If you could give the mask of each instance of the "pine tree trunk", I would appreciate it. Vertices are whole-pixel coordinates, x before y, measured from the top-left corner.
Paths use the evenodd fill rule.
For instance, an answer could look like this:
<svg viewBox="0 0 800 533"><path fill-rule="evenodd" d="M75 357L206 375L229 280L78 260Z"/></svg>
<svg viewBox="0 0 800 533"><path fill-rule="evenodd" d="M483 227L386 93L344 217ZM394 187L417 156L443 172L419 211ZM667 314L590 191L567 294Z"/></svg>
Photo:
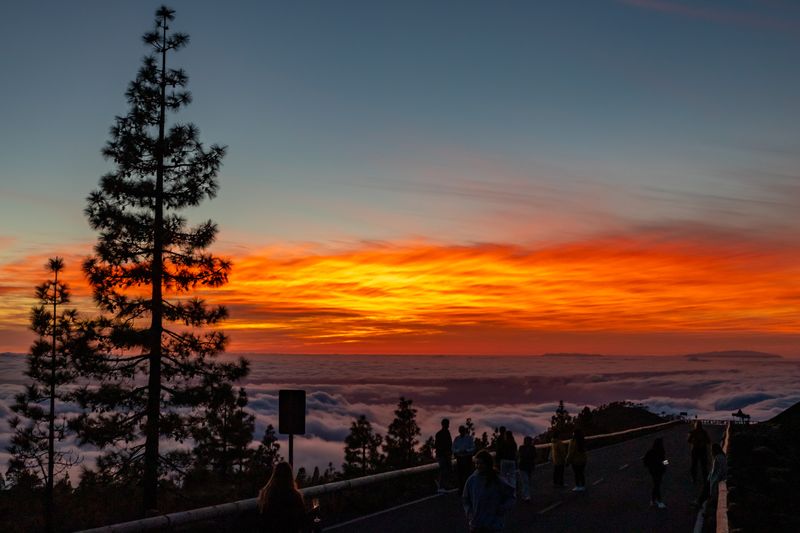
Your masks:
<svg viewBox="0 0 800 533"><path fill-rule="evenodd" d="M55 414L55 389L56 357L56 321L58 290L58 270L54 270L53 301L52 350L51 358L50 393L48 420L48 473L46 482L45 499L45 515L46 529L48 533L54 532L54 472L55 452L54 448L55 430L54 424Z"/></svg>
<svg viewBox="0 0 800 533"><path fill-rule="evenodd" d="M147 418L145 453L143 500L145 513L157 510L158 502L159 425L161 388L161 346L162 324L162 278L163 262L162 258L163 238L163 201L166 83L166 40L167 20L164 16L163 25L159 133L157 148L157 159L152 268L152 311L150 333L150 343Z"/></svg>

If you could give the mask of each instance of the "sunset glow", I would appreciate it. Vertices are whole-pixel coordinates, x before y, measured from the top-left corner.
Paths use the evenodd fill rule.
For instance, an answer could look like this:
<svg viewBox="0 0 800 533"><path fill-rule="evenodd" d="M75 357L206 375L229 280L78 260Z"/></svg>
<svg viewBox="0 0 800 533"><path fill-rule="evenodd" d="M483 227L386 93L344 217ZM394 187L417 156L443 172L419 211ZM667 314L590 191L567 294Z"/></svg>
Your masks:
<svg viewBox="0 0 800 533"><path fill-rule="evenodd" d="M235 258L230 283L219 289L198 292L202 298L228 306L231 316L223 327L231 334L233 351L372 353L473 353L475 338L491 345L499 353L540 353L536 335L560 338L568 347L570 337L577 334L632 335L647 336L697 334L722 338L727 335L792 336L799 332L796 318L800 312L800 261L793 249L697 230L694 235L656 230L530 248L499 244L448 246L425 243L365 243L349 250L329 251L312 248L270 248ZM39 281L35 271L16 263L2 265L3 278L17 281L3 286L2 328L22 331L33 285ZM88 291L78 271L79 257L73 254L67 273L79 307L93 313ZM616 344L597 346L621 353L632 350L621 337ZM24 265L43 263L44 258L29 258ZM663 351L653 342L652 351Z"/></svg>

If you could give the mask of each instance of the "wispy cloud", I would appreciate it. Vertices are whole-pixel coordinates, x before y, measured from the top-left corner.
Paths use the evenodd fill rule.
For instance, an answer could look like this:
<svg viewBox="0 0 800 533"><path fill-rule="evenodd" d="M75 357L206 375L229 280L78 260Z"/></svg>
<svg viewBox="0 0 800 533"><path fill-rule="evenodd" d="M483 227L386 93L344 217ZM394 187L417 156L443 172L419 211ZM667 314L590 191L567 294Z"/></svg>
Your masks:
<svg viewBox="0 0 800 533"><path fill-rule="evenodd" d="M721 24L732 25L760 30L781 31L797 35L800 31L800 21L796 18L781 18L776 14L764 14L751 11L734 10L729 8L704 5L700 6L696 3L662 0L618 0L620 3L642 9ZM762 8L765 3L761 2Z"/></svg>

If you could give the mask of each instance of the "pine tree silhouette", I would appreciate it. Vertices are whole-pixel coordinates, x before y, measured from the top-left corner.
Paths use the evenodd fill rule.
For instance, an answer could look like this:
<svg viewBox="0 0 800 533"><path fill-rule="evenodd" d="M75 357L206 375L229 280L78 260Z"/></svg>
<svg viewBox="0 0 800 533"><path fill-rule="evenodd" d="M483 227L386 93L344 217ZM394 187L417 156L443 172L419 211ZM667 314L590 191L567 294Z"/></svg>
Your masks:
<svg viewBox="0 0 800 533"><path fill-rule="evenodd" d="M45 485L45 529L54 532L54 479L81 461L75 454L56 450L55 441L63 439L67 431L67 416L57 414L56 404L70 401L70 393L64 386L74 383L77 376L71 359L83 355L88 348L91 329L88 322L81 322L75 309L59 309L70 301L69 287L58 278L64 268L64 260L58 257L49 260L46 267L54 277L35 288L40 305L31 310L31 328L38 336L28 355L26 375L31 379L24 392L17 395L12 409L16 414L8 420L14 433L8 450L11 454L8 470L10 480L15 484L23 477Z"/></svg>
<svg viewBox="0 0 800 533"><path fill-rule="evenodd" d="M88 375L103 376L103 387L84 387L79 396L82 406L91 411L76 424L83 441L102 447L114 446L106 465L141 480L144 511L157 510L159 470L171 468L159 451L161 438L179 442L190 436L193 413L214 401L213 390L248 374L245 360L222 364L213 358L225 348L227 338L218 329L203 333L202 328L216 325L228 315L224 306L210 308L199 298L188 298L195 288L219 287L227 282L231 263L207 252L217 233L217 226L209 220L191 228L181 211L217 194L217 175L226 149L216 145L204 148L195 125L175 123L168 126L167 116L191 102L185 71L167 67L168 56L188 44L188 35L169 31L175 12L163 6L156 11L155 30L144 34L144 43L152 48L125 94L130 107L126 115L117 117L103 155L114 163L116 169L102 177L99 189L90 194L85 212L93 229L100 232L94 255L84 263L84 271L93 287L95 300L108 318L103 354L84 367Z"/></svg>

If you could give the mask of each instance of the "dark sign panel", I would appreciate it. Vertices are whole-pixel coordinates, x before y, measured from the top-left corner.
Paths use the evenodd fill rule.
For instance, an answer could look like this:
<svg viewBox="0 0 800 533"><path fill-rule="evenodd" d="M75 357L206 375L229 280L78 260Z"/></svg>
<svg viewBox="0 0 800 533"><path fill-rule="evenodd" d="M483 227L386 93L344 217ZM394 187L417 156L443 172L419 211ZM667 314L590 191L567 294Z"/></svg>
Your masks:
<svg viewBox="0 0 800 533"><path fill-rule="evenodd" d="M303 390L291 390L285 389L279 391L279 433L301 435L305 434L305 418L306 392Z"/></svg>

